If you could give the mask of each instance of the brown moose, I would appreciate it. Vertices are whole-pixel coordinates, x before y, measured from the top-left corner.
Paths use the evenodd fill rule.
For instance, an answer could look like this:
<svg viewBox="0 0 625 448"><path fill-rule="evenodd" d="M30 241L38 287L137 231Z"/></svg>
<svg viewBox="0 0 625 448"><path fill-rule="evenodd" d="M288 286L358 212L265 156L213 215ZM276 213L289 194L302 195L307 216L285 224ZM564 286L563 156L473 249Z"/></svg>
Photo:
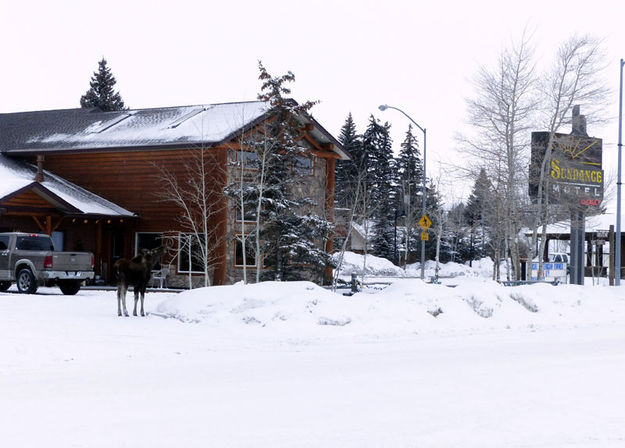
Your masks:
<svg viewBox="0 0 625 448"><path fill-rule="evenodd" d="M144 309L144 301L145 291L151 277L151 272L153 268L165 251L165 247L162 246L151 250L145 249L141 249L139 254L130 260L124 259L119 259L114 265L114 269L117 279L117 290L118 316L122 316L122 308L125 317L129 315L126 306L126 292L131 284L134 288L134 306L133 315L137 317L137 301L141 298L141 307L140 312L141 316L145 316Z"/></svg>

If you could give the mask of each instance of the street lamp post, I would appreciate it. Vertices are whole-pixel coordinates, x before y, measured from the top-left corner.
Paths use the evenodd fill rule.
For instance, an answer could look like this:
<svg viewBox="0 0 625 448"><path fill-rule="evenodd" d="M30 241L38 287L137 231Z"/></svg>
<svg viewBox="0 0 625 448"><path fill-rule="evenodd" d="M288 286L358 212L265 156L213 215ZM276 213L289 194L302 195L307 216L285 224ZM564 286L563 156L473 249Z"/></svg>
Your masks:
<svg viewBox="0 0 625 448"><path fill-rule="evenodd" d="M387 109L393 109L398 111L408 118L415 126L422 131L424 136L423 145L423 172L422 195L422 214L425 215L426 213L426 162L427 136L426 129L420 126L420 125L401 109L392 106L386 105L380 105L378 110L384 111ZM425 251L425 240L421 239L421 279L424 279Z"/></svg>
<svg viewBox="0 0 625 448"><path fill-rule="evenodd" d="M621 174L622 130L622 122L623 118L622 114L623 96L623 69L625 62L622 58L620 61L620 79L619 102L618 152L617 190L617 204L616 237L614 253L615 253L615 275L614 277L616 286L620 286L621 274Z"/></svg>

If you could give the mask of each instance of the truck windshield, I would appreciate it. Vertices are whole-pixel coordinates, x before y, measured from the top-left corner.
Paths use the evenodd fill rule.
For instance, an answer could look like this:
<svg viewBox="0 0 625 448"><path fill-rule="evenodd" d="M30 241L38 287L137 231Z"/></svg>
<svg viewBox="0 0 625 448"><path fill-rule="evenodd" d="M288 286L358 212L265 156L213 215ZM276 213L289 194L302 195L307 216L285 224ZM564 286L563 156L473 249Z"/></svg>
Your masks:
<svg viewBox="0 0 625 448"><path fill-rule="evenodd" d="M18 236L16 243L16 249L19 250L42 251L53 251L54 249L51 239L49 237L31 236Z"/></svg>

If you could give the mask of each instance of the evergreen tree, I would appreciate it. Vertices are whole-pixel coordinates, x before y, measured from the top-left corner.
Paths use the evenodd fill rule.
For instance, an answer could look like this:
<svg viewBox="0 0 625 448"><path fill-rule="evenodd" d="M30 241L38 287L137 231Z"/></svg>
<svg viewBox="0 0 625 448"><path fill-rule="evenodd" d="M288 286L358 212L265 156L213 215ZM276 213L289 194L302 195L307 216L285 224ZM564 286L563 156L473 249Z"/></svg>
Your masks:
<svg viewBox="0 0 625 448"><path fill-rule="evenodd" d="M414 195L415 205L420 204L420 199L417 198L417 194L422 190L422 175L423 167L417 139L412 132L412 125L409 125L404 141L402 142L400 152L397 159L397 169L401 180L411 193L411 202Z"/></svg>
<svg viewBox="0 0 625 448"><path fill-rule="evenodd" d="M426 213L432 222L433 223L429 230L429 239L425 245L426 259L434 259L436 255L436 229L438 228L438 224L437 220L444 215L442 208L443 207L439 192L433 182L430 182L426 189ZM420 235L417 236L420 240Z"/></svg>
<svg viewBox="0 0 625 448"><path fill-rule="evenodd" d="M409 125L404 141L401 144L400 152L396 160L395 171L398 176L398 195L400 199L398 202L398 207L401 211L400 215L403 216L405 231L408 232L408 247L406 247L406 255L408 259L415 259L419 246L414 244L415 240L415 235L420 238L420 232L415 223L421 218L423 213L422 206L422 177L423 167L417 140L416 136L412 132L412 125ZM405 245L406 238L404 236L402 244Z"/></svg>
<svg viewBox="0 0 625 448"><path fill-rule="evenodd" d="M103 58L99 63L99 70L93 74L90 83L90 87L80 100L80 104L82 108L92 108L96 107L104 111L117 111L126 109L124 103L119 93L114 90L116 80L107 64L107 61Z"/></svg>
<svg viewBox="0 0 625 448"><path fill-rule="evenodd" d="M337 161L335 173L336 177L335 200L338 207L349 207L353 206L351 198L354 196L354 190L356 187L357 179L359 172L359 166L360 154L362 150L362 144L361 137L357 134L356 127L350 112L341 130L338 140L347 151L352 156L353 160L341 160Z"/></svg>
<svg viewBox="0 0 625 448"><path fill-rule="evenodd" d="M470 262L474 259L479 259L485 256L485 249L487 222L487 211L490 192L490 182L484 168L482 168L475 182L465 210L465 216L470 232L470 241L469 258Z"/></svg>
<svg viewBox="0 0 625 448"><path fill-rule="evenodd" d="M441 261L446 262L450 261L457 262L464 262L471 259L470 248L469 228L466 217L466 205L461 202L452 206L447 213L446 223L444 233L444 238L441 246Z"/></svg>
<svg viewBox="0 0 625 448"><path fill-rule="evenodd" d="M373 251L375 255L395 261L394 232L393 224L396 208L396 199L393 187L393 174L392 165L393 161L392 140L389 133L390 127L389 123L381 124L371 115L368 126L363 136L363 148L362 163L368 174L368 187L371 193L372 201L375 206L373 233Z"/></svg>
<svg viewBox="0 0 625 448"><path fill-rule="evenodd" d="M306 115L316 102L307 102L300 105L286 97L290 92L285 83L294 82L295 78L291 72L279 77L272 77L259 61L260 74L259 79L263 82L258 99L270 104L272 117L268 120L263 138L255 144L272 150L264 156L266 178L263 182L261 217L262 228L259 234L260 240L264 242L263 247L265 265L269 267L266 277L274 279L292 280L305 279L302 265L313 265L320 276L329 262L329 256L325 251L324 243L330 231L330 223L322 216L312 212L313 200L295 193L302 190L296 187L302 176L298 176L298 165L302 160L311 156L299 139L303 131L302 125L296 120L297 116Z"/></svg>

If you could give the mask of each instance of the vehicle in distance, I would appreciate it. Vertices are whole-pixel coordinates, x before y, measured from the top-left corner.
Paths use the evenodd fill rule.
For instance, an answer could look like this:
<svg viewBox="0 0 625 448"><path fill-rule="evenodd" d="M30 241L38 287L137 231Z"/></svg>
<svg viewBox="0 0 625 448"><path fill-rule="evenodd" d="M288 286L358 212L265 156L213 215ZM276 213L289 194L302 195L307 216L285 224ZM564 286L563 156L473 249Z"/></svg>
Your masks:
<svg viewBox="0 0 625 448"><path fill-rule="evenodd" d="M94 255L87 252L67 252L55 251L53 242L50 236L43 234L34 234L14 232L0 233L0 291L6 291L14 281L20 293L34 294L40 285L51 286L57 285L65 295L74 295L79 291L83 281L94 278Z"/></svg>

